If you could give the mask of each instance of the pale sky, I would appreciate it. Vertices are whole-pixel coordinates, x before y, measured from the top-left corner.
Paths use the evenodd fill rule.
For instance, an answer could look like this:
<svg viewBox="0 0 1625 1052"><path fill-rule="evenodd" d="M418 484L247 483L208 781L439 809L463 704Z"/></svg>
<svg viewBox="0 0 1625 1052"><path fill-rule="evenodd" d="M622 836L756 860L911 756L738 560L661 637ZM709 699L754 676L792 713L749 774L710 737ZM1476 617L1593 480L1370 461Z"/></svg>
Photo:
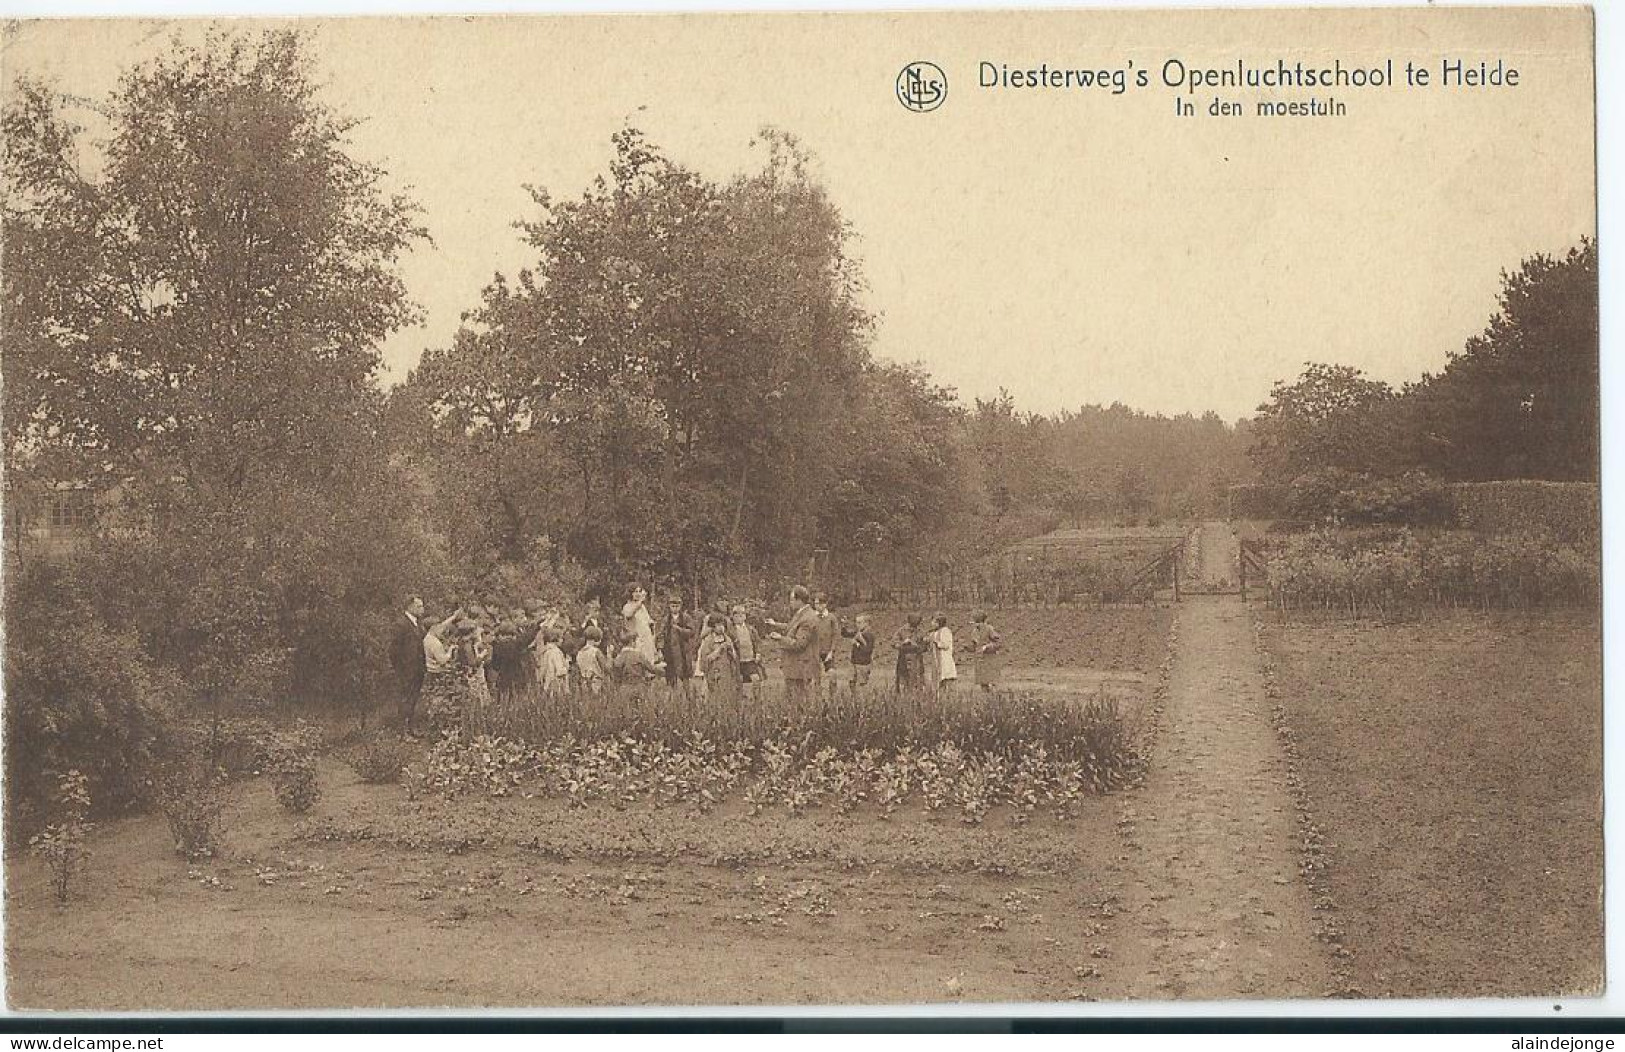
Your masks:
<svg viewBox="0 0 1625 1052"><path fill-rule="evenodd" d="M525 182L571 198L608 166L611 136L629 117L675 159L722 180L757 162L748 143L764 123L792 132L819 158L821 177L856 232L881 357L922 362L967 400L1008 387L1023 408L1046 411L1117 401L1151 411L1250 415L1275 380L1295 376L1305 360L1344 362L1395 383L1438 368L1492 313L1501 271L1536 251L1560 252L1595 230L1591 19L1584 9L1434 9L571 17L329 20L313 23L328 102L366 121L353 136L355 155L381 165L422 204L433 240L406 259L402 275L428 320L385 344L386 382L401 379L425 347L444 345L492 275L532 261L510 223L531 213ZM51 75L68 95L104 97L121 69L169 46L173 24L108 21L15 24L8 33L3 72ZM1205 90L1189 95L1161 83L1163 62L1176 57L1188 67L1273 66L1276 61L1374 66L1392 58L1401 85L1383 89ZM1151 86L1123 93L979 88L979 62L1019 67L1126 67L1151 73ZM900 69L925 58L947 71L948 100L932 113L909 113L893 94ZM1436 84L1444 58L1518 67L1517 87L1447 88ZM1343 101L1343 117L1252 117L1257 98ZM1174 99L1189 97L1202 112L1217 94L1243 103L1247 117L1174 116ZM1433 86L1403 87L1407 60L1431 69Z"/></svg>

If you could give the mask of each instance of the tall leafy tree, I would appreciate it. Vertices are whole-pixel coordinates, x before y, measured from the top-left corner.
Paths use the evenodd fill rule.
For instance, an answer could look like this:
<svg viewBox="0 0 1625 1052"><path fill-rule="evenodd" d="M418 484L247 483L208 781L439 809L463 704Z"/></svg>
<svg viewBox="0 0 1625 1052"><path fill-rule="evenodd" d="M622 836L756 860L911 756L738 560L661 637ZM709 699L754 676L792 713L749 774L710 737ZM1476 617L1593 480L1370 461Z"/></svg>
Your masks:
<svg viewBox="0 0 1625 1052"><path fill-rule="evenodd" d="M1392 460L1389 448L1393 435L1382 425L1381 414L1397 397L1389 385L1366 378L1361 371L1352 367L1310 363L1298 380L1277 382L1253 421L1251 454L1266 481L1285 484L1301 475L1324 469L1339 469L1351 472L1382 471Z"/></svg>
<svg viewBox="0 0 1625 1052"><path fill-rule="evenodd" d="M130 622L144 626L150 651L186 668L203 692L217 695L268 659L332 684L363 672L364 625L393 592L416 541L398 486L385 474L380 437L382 399L374 383L381 339L416 317L394 265L423 232L410 201L386 190L384 172L352 157L347 137L354 123L322 102L305 39L293 29L256 34L214 33L200 47L181 44L127 73L97 113L106 135L93 139L44 83L22 81L0 120L7 140L3 341L7 461L14 473L116 481L144 529L110 543L125 548L109 565L141 568L127 592L97 589Z"/></svg>
<svg viewBox="0 0 1625 1052"><path fill-rule="evenodd" d="M573 554L588 562L684 580L738 556L804 555L819 542L820 507L846 466L820 449L850 411L866 361L869 319L857 304L858 277L844 249L849 232L792 138L766 132L763 168L721 185L669 160L633 128L615 134L611 169L577 198L557 201L541 190L531 191L542 214L519 225L538 258L534 267L492 283L452 348L429 355L396 399L422 435L436 428L454 447L480 440L513 453L546 449L557 458L532 477L543 504L570 509L562 528ZM508 516L513 541L542 527L542 517ZM487 487L487 503L512 504L496 484Z"/></svg>
<svg viewBox="0 0 1625 1052"><path fill-rule="evenodd" d="M415 317L393 264L422 232L409 201L383 190L383 172L348 155L346 137L353 124L320 102L304 40L293 30L256 36L218 35L200 48L179 46L127 74L105 108L112 132L104 142L88 143L43 84L24 82L3 118L8 150L6 322L7 424L11 439L127 465L137 458L164 460L199 485L239 483L249 466L267 461L320 462L319 449L366 398L382 338Z"/></svg>
<svg viewBox="0 0 1625 1052"><path fill-rule="evenodd" d="M1596 480L1600 464L1598 304L1599 292L1596 241L1587 239L1560 257L1538 254L1525 260L1516 271L1504 274L1498 309L1482 333L1468 340L1439 375L1427 377L1407 393L1407 420L1421 460L1438 475L1461 479L1534 478L1561 480Z"/></svg>
<svg viewBox="0 0 1625 1052"><path fill-rule="evenodd" d="M924 548L955 520L973 510L968 484L974 480L974 467L964 455L965 413L949 390L934 383L922 367L873 362L853 384L840 423L829 429L820 448L835 470L835 478L817 511L818 534L832 551L842 555L899 554Z"/></svg>

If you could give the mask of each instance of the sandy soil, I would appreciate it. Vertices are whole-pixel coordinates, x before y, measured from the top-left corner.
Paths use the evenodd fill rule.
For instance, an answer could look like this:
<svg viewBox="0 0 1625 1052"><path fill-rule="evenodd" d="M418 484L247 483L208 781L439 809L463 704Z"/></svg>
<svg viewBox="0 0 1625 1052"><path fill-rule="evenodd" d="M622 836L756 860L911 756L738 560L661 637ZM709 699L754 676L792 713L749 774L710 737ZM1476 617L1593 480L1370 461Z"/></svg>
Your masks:
<svg viewBox="0 0 1625 1052"><path fill-rule="evenodd" d="M1327 948L1315 938L1309 889L1299 875L1292 804L1281 747L1271 726L1250 616L1236 595L1192 595L1182 604L1176 626L1176 644L1166 685L1162 729L1153 769L1141 796L1123 801L1119 828L1131 853L1121 868L1123 909L1129 919L1119 941L1123 955L1105 988L1108 996L1125 999L1219 999L1329 996L1336 988ZM1209 523L1200 532L1199 570L1202 584L1217 588L1232 571L1236 539L1223 524Z"/></svg>

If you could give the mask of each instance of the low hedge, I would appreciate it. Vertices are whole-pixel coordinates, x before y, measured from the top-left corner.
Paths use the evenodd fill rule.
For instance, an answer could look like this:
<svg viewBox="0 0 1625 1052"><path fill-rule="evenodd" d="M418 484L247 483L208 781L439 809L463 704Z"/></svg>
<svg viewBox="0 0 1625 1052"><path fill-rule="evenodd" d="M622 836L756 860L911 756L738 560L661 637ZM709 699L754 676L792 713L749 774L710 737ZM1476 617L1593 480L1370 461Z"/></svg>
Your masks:
<svg viewBox="0 0 1625 1052"><path fill-rule="evenodd" d="M1545 531L1564 543L1591 546L1596 544L1600 535L1600 489L1596 483L1531 480L1499 481L1451 484L1447 489L1457 526L1476 532L1495 535Z"/></svg>

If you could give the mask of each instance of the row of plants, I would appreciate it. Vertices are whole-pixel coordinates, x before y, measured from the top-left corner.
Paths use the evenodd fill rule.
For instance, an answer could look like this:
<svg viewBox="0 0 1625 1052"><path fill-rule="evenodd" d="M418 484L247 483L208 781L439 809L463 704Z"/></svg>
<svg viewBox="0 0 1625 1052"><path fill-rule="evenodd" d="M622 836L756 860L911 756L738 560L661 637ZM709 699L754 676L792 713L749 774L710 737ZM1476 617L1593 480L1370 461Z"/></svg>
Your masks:
<svg viewBox="0 0 1625 1052"><path fill-rule="evenodd" d="M538 747L484 735L467 741L457 731L436 741L422 767L406 769L410 793L435 792L450 797L473 793L497 797L516 795L555 797L583 807L593 803L685 805L704 813L735 799L753 816L778 808L796 816L824 806L844 815L866 804L882 819L913 803L930 813L952 813L968 824L979 824L994 807L1010 807L1020 820L1045 807L1064 817L1081 797L1123 787L1138 767L1132 762L1057 760L1040 743L1016 742L1001 751L967 752L949 741L930 746L906 746L889 755L873 749L812 748L806 740L723 744L696 736L681 747L627 737L592 741L562 740Z"/></svg>
<svg viewBox="0 0 1625 1052"><path fill-rule="evenodd" d="M685 804L704 811L736 798L753 814L780 806L795 815L825 805L840 813L870 803L884 816L915 800L929 812L955 811L965 822L980 822L993 807L1009 806L1022 816L1044 806L1064 812L1081 796L1128 785L1142 767L1145 752L1135 723L1105 694L1085 699L1009 692L951 695L878 689L797 699L778 688L730 701L658 688L617 689L598 696L553 698L531 692L468 707L461 724L435 742L423 764L407 769L409 791L504 796L520 793L561 798L581 807L593 802ZM352 762L384 780L393 761L386 745L373 745Z"/></svg>
<svg viewBox="0 0 1625 1052"><path fill-rule="evenodd" d="M970 753L997 752L1018 741L1041 745L1053 756L1066 761L1123 754L1130 729L1114 701L1105 695L1083 698L1019 691L984 691L966 682L952 692L894 690L882 666L873 684L855 692L846 686L798 698L778 683L759 683L751 696L738 691L725 698L700 689L670 690L662 683L611 686L599 694L578 693L552 697L536 689L465 703L459 728L465 740L499 737L539 746L560 740L593 741L629 738L681 749L696 739L723 742L805 741L811 749L871 750L885 754L947 742Z"/></svg>
<svg viewBox="0 0 1625 1052"><path fill-rule="evenodd" d="M1283 611L1321 610L1352 616L1403 616L1427 607L1473 607L1483 609L1519 609L1550 606L1596 604L1600 594L1600 552L1561 542L1546 532L1522 532L1486 536L1466 530L1422 531L1405 529L1324 530L1266 541L1268 585L1272 602Z"/></svg>

